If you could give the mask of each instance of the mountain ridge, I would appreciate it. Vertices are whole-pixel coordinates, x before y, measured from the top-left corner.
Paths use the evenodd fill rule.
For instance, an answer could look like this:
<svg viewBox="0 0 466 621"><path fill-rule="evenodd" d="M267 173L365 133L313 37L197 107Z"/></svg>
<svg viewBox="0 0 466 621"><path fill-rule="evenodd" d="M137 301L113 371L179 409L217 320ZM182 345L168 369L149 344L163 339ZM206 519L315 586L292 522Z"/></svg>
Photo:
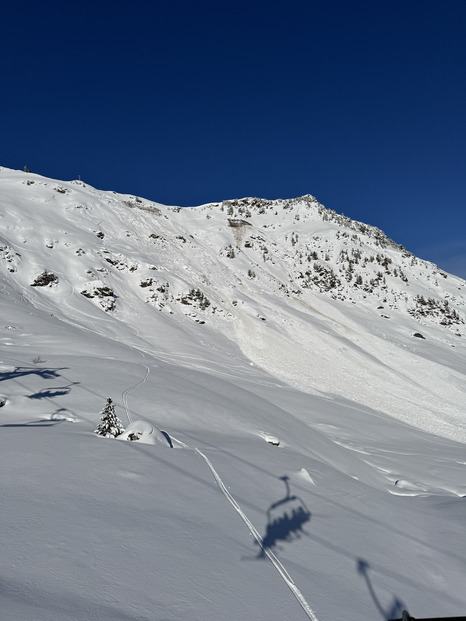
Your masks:
<svg viewBox="0 0 466 621"><path fill-rule="evenodd" d="M409 253L377 229L327 210L311 195L288 200L240 199L188 208L165 206L131 195L97 190L80 181L62 182L2 168L0 172L4 233L1 249L2 262L21 295L31 306L46 309L60 320L92 330L97 321L113 333L125 325L140 332L147 343L156 344L155 332L182 332L195 349L203 342L202 356L208 359L214 343L220 337L233 345L252 363L300 390L316 394L338 394L429 429L437 428L452 438L463 437L460 409L462 366L458 356L449 361L451 377L426 390L422 384L422 374L435 373L434 363L426 358L418 344L424 340L441 353L446 348L464 347L465 324L464 313L466 282ZM364 387L371 360L381 383ZM102 312L117 322L114 327L100 316ZM394 360L406 366L401 375Z"/></svg>
<svg viewBox="0 0 466 621"><path fill-rule="evenodd" d="M464 542L466 354L462 320L464 282L414 257L376 232L365 235L363 225L342 226L310 197L278 202L250 199L189 208L168 207L134 196L96 190L80 181L64 182L2 168L0 172L0 466L2 574L2 610L8 619L80 621L91 616L99 619L233 621L256 618L325 621L346 616L395 618L404 607L415 616L462 615L466 546ZM113 440L96 436L99 412L110 397L127 432ZM417 296L437 300L432 312L415 318L408 312ZM450 310L436 311L446 298Z"/></svg>
<svg viewBox="0 0 466 621"><path fill-rule="evenodd" d="M146 272L138 283L145 291L145 300L161 310L168 304L190 306L208 315L214 312L231 314L231 306L218 300L212 305L201 288L209 281L199 265L183 280L187 289L182 290L180 282L169 282L150 272L164 271L148 260L145 266L132 264L130 245L124 244L123 252L107 247L110 239L122 241L118 231L112 229L111 219L116 216L115 209L119 203L119 221L123 232L132 218L133 209L148 214L147 233L126 231L125 235L139 245L144 244L151 259L175 252L193 262L196 254L201 264L205 254L198 244L210 245L210 262L223 263L222 273L231 272L227 280L249 284L256 279L272 293L295 297L302 296L307 290L326 294L337 300L364 303L371 300L379 306L384 305L390 310L407 312L420 323L433 322L452 330L458 335L465 336L465 310L464 281L441 270L431 263L418 258L388 237L378 228L355 221L326 208L310 195L287 200L268 200L253 198L231 200L189 208L165 206L134 196L98 191L80 181L59 182L27 173L16 173L16 179L33 193L29 200L56 205L62 202L67 210L84 213L81 221L84 228L94 199L108 207L107 233L96 228L91 231L101 242L96 251L104 262L96 268L100 274L89 273L88 288L80 291L90 299L97 297L105 310L115 310L116 302L102 284L96 276L108 277L110 266L119 270ZM10 270L17 270L18 257L5 239L0 251ZM61 242L43 231L42 244L49 249L68 243L62 236ZM35 197L33 187L36 182L36 189L48 194L40 199ZM213 222L202 222L201 214ZM76 248L75 253L84 253L86 249ZM448 278L452 286L442 286ZM277 262L282 267L281 271L276 269Z"/></svg>

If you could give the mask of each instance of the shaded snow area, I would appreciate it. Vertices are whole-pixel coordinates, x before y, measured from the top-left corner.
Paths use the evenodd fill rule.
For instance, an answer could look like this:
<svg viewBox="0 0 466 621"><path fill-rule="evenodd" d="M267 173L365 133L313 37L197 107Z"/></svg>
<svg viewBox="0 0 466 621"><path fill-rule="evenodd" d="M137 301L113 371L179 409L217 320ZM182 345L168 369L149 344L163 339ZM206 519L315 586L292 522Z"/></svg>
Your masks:
<svg viewBox="0 0 466 621"><path fill-rule="evenodd" d="M191 621L385 619L400 617L404 608L417 618L466 615L464 580L466 569L466 485L465 282L410 254L375 228L335 214L310 196L284 201L244 199L184 209L163 206L138 197L97 190L80 181L63 182L0 167L0 545L0 618L10 621L180 621ZM94 434L109 398L125 431L115 438Z"/></svg>

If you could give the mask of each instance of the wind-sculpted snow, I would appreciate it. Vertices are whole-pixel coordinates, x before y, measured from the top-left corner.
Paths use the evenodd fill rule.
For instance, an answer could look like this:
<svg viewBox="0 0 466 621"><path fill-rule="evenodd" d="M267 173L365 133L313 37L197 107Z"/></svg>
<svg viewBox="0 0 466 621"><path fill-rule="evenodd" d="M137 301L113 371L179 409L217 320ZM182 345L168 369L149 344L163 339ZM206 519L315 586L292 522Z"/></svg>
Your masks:
<svg viewBox="0 0 466 621"><path fill-rule="evenodd" d="M328 210L310 196L278 201L248 198L182 209L136 197L97 190L80 181L65 182L0 168L0 540L0 617L10 620L75 621L85 619L192 620L285 619L396 618L405 607L415 617L464 616L466 458L464 282L409 253L377 229ZM115 438L94 435L102 408L110 397L126 430Z"/></svg>

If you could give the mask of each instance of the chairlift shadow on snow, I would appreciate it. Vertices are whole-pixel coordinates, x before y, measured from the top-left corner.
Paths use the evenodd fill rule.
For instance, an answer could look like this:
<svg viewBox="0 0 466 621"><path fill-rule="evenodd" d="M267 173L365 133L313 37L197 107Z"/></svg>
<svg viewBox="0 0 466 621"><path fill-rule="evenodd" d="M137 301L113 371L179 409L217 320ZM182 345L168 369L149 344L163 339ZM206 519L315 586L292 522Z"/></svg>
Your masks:
<svg viewBox="0 0 466 621"><path fill-rule="evenodd" d="M49 418L45 418L33 420L28 422L18 423L7 423L0 425L0 427L50 427L65 422L76 422L76 417L72 412L66 408L61 407L56 410Z"/></svg>
<svg viewBox="0 0 466 621"><path fill-rule="evenodd" d="M267 522L265 534L262 538L262 546L257 558L265 558L265 548L273 549L281 541L292 541L299 538L304 534L303 525L311 520L311 513L301 498L295 495L290 495L289 479L288 475L281 477L286 487L286 493L285 497L272 504L267 511Z"/></svg>
<svg viewBox="0 0 466 621"><path fill-rule="evenodd" d="M15 367L10 370L5 370L0 372L0 381L17 380L26 376L33 375L38 376L45 380L56 379L60 377L59 371L68 369L68 367L56 368L39 368L35 366L33 367ZM79 384L79 382L72 382L65 386L62 386L42 389L37 392L26 396L30 399L50 399L55 397L64 396L69 393L73 385ZM6 401L6 396L1 404L1 405L5 405ZM20 385L24 386L19 381Z"/></svg>
<svg viewBox="0 0 466 621"><path fill-rule="evenodd" d="M23 423L13 423L1 424L0 427L10 428L19 427L47 427L54 426L63 422L65 422L66 418L62 418L58 419L40 419L27 422Z"/></svg>
<svg viewBox="0 0 466 621"><path fill-rule="evenodd" d="M368 562L362 559L357 559L357 570L364 578L370 595L379 613L384 620L394 619L401 616L403 611L406 607L404 603L393 595L393 601L388 606L384 607L380 601L376 593L368 573L370 566Z"/></svg>
<svg viewBox="0 0 466 621"><path fill-rule="evenodd" d="M51 398L68 395L71 390L71 386L79 384L79 382L73 382L67 386L59 387L55 387L45 388L33 394L27 396L27 398L32 399L36 399Z"/></svg>
<svg viewBox="0 0 466 621"><path fill-rule="evenodd" d="M65 370L69 367L57 368L38 368L40 367L16 367L11 371L4 371L0 372L0 381L3 381L15 379L29 375L36 375L46 380L60 377L60 373L57 372L60 371Z"/></svg>

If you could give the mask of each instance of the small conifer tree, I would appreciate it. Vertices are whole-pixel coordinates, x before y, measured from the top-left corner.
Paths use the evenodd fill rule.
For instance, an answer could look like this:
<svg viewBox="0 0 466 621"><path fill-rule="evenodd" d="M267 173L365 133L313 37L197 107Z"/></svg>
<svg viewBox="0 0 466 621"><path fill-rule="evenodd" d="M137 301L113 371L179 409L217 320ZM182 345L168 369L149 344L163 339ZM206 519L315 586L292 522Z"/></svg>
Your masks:
<svg viewBox="0 0 466 621"><path fill-rule="evenodd" d="M101 415L100 420L102 421L93 432L105 437L116 437L123 433L125 430L121 422L115 413L115 407L110 397L107 402L104 408L100 413Z"/></svg>

